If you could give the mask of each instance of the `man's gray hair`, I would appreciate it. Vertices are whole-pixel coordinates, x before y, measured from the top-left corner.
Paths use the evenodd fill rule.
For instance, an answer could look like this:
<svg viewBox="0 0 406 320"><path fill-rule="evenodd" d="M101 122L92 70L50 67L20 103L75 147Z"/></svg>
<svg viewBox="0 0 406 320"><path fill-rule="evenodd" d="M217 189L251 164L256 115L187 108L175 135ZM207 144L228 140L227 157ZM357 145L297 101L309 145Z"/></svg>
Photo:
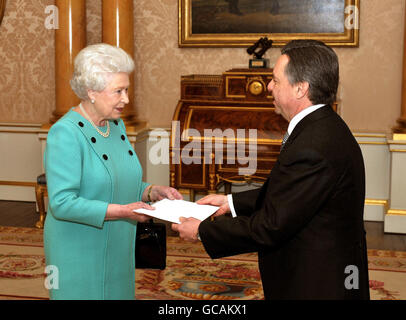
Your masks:
<svg viewBox="0 0 406 320"><path fill-rule="evenodd" d="M314 40L292 40L282 50L282 54L289 56L289 61L285 68L285 73L291 85L303 82L309 82L309 99L314 104L328 104L332 105L336 100L336 96L339 82L339 65L338 58L334 50L320 41Z"/></svg>

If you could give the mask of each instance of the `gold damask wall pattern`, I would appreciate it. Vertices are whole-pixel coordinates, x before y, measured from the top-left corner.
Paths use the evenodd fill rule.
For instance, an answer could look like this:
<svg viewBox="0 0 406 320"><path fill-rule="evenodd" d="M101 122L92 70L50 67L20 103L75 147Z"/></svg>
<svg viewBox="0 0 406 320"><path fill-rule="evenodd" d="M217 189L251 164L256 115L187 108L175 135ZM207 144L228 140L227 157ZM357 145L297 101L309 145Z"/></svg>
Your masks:
<svg viewBox="0 0 406 320"><path fill-rule="evenodd" d="M337 48L341 70L340 95L340 113L354 132L389 132L400 115L404 13L405 0L369 0L361 1L360 34L360 48ZM233 68L247 67L249 58L243 48L178 48L178 0L134 0L135 70L135 105L138 117L142 120L146 120L151 127L169 127L180 93L180 76L190 74L220 74L224 71ZM54 75L54 31L44 28L45 6L54 4L54 0L14 0L8 2L2 25L0 27L0 122L36 123L41 124L48 122L54 107L55 94ZM88 44L101 42L101 0L87 0L87 32ZM280 53L278 47L269 51L266 56L273 65Z"/></svg>
<svg viewBox="0 0 406 320"><path fill-rule="evenodd" d="M54 2L49 0L16 0L7 2L7 6L2 24L0 28L0 122L26 122L39 123L46 119L51 112L54 99L54 50L53 31L47 30L44 25L45 14L43 9Z"/></svg>
<svg viewBox="0 0 406 320"><path fill-rule="evenodd" d="M0 30L0 122L23 123L32 123L43 124L48 122L55 107L55 87L54 74L55 70L54 55L54 30L48 30L45 26L45 20L47 16L44 9L49 5L54 5L54 0L14 0L7 2L7 9ZM100 1L87 1L88 43L97 43L101 41L101 12Z"/></svg>

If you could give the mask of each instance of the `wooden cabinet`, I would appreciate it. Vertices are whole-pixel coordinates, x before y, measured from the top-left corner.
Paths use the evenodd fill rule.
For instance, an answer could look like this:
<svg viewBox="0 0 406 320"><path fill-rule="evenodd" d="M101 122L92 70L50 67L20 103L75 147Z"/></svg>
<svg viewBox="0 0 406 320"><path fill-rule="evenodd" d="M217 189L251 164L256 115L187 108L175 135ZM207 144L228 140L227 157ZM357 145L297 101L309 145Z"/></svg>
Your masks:
<svg viewBox="0 0 406 320"><path fill-rule="evenodd" d="M181 77L181 96L173 117L170 151L170 186L180 189L190 189L193 201L195 192L215 193L219 186L223 184L226 186L226 193L230 192L231 184L240 183L263 182L269 174L278 156L283 135L287 129L288 123L280 115L276 114L271 93L267 92L267 87L272 78L272 69L232 69L220 75L190 75Z"/></svg>

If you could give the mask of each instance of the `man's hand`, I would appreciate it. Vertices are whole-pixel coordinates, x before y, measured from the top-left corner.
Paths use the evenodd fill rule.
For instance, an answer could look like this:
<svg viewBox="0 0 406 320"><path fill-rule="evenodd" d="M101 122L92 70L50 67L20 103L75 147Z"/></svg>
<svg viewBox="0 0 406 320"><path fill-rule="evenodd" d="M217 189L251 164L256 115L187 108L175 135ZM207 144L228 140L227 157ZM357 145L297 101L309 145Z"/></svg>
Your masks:
<svg viewBox="0 0 406 320"><path fill-rule="evenodd" d="M227 196L223 195L211 194L213 195L208 195L197 201L196 203L202 205L209 205L218 206L220 207L213 216L214 217L220 216L230 212L230 208L228 202Z"/></svg>
<svg viewBox="0 0 406 320"><path fill-rule="evenodd" d="M201 222L200 220L193 218L188 218L180 217L180 224L172 224L172 230L173 230L179 233L180 238L187 241L194 242L198 241L198 229Z"/></svg>

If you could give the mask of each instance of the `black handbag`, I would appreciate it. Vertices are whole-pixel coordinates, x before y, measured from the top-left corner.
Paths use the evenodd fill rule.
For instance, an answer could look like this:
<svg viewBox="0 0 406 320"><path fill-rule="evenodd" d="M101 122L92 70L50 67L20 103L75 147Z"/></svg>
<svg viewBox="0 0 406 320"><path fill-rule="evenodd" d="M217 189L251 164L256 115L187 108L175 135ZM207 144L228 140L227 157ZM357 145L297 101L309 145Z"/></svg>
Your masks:
<svg viewBox="0 0 406 320"><path fill-rule="evenodd" d="M137 223L135 250L135 264L137 269L158 269L162 270L166 268L166 227L164 223L154 223L152 219L148 222L144 223Z"/></svg>

